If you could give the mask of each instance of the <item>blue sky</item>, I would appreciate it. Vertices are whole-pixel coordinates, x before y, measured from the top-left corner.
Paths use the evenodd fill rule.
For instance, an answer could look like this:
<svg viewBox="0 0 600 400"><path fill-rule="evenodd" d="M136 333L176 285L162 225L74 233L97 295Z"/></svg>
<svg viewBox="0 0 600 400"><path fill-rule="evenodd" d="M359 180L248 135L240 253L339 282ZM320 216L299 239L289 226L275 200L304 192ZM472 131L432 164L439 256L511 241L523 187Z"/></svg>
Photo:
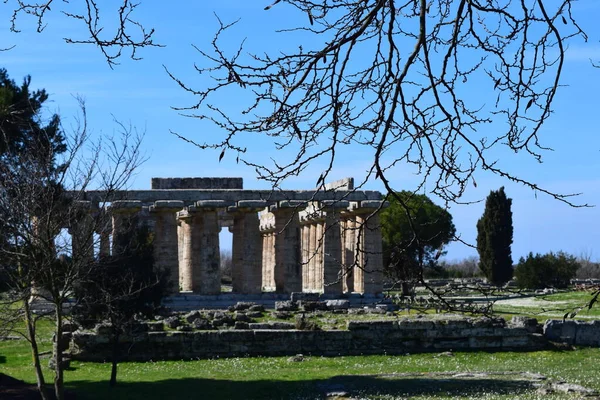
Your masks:
<svg viewBox="0 0 600 400"><path fill-rule="evenodd" d="M151 177L216 176L243 176L246 188L266 188L265 184L257 181L253 170L237 164L232 156L217 164L218 152L202 151L174 137L170 130L195 138L221 134L213 126L181 116L170 107L191 105L194 99L182 91L165 73L163 65L186 82L200 83L203 78L194 73L193 63L202 60L191 44L207 49L217 27L216 12L225 23L242 18L223 45L233 47L246 36L248 47L254 50L276 51L288 44L285 39L274 34L274 30L296 22L290 8L276 7L266 12L262 8L270 2L224 0L215 5L204 2L142 2L137 19L156 29L155 40L166 47L141 49L142 61L134 61L124 57L114 69L110 69L98 50L90 45L67 45L61 38L82 36L82 27L55 12L48 15L46 30L40 34L34 33L32 19L21 19L19 23L22 33L16 34L8 32L8 18L0 19L0 47L16 46L13 50L0 53L0 67L6 68L13 79L20 81L25 74L32 75L32 87L46 89L52 98L48 110L61 113L66 126L73 122L77 107L74 96L85 97L90 125L97 135L111 133L115 127L113 117L147 131L144 146L149 157L132 184L133 188L149 188ZM577 255L585 253L600 261L600 138L598 126L600 119L600 70L593 69L589 59L600 60L600 33L594 15L600 15L600 1L584 0L574 7L581 25L590 35L590 41L573 41L568 49L562 84L554 104L554 114L543 129L540 137L543 144L555 150L544 154L544 162L540 164L524 154L498 152L498 158L507 169L556 192L582 194L574 202L591 204L597 207L575 209L548 197L482 172L476 174L477 187L470 187L464 199L469 201L484 200L489 191L503 186L513 201L514 241L513 256L515 260L529 252L566 251ZM476 235L475 225L483 210L483 202L470 205L455 205L450 208L458 232L464 240L474 244ZM331 176L331 180L349 176L362 176L369 163L371 153L356 151L342 155ZM304 175L286 182L286 188L312 188L324 165L315 162ZM253 138L255 159L279 156L265 138ZM391 179L397 190L411 189L418 179L407 169ZM449 245L447 259L457 259L476 254L475 250L459 243ZM471 96L487 96L485 89L473 85L467 88ZM235 109L236 98L223 96L222 103ZM366 184L365 189L383 190L378 181ZM1 4L0 15L8 15L8 5Z"/></svg>

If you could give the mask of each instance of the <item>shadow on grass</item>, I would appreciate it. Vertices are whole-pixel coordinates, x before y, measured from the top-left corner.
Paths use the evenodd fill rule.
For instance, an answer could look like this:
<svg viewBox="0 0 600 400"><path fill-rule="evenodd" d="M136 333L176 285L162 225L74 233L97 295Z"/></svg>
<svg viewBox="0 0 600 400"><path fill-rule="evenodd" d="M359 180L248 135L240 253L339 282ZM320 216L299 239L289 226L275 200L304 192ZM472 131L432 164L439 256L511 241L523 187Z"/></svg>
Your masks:
<svg viewBox="0 0 600 400"><path fill-rule="evenodd" d="M202 379L170 379L153 382L122 382L112 389L108 387L108 382L75 381L69 384L70 388L76 391L78 399L129 399L133 400L172 399L182 400L190 399L324 399L327 393L338 392L345 392L352 396L363 398L371 396L398 396L407 397L420 395L431 397L483 396L491 394L516 396L535 389L533 382L521 380L482 378L451 378L439 379L418 377L338 376L328 379L319 380L289 381L263 380L259 381L237 381Z"/></svg>
<svg viewBox="0 0 600 400"><path fill-rule="evenodd" d="M0 355L0 364L2 364L6 363L6 357L2 355Z"/></svg>

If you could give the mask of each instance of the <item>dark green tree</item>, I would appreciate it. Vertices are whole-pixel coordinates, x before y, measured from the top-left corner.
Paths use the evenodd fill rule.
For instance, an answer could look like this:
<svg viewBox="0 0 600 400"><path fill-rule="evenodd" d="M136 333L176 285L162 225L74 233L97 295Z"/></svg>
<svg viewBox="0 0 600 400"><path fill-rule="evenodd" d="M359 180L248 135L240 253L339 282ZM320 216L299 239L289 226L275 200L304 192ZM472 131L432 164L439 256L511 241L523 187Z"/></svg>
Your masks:
<svg viewBox="0 0 600 400"><path fill-rule="evenodd" d="M515 269L515 275L518 286L522 288L535 289L539 289L551 287L558 288L565 288L570 284L570 280L574 278L581 265L575 256L570 255L563 252L556 253L551 252L543 255L530 253L526 258L521 258Z"/></svg>
<svg viewBox="0 0 600 400"><path fill-rule="evenodd" d="M133 224L130 234L120 236L119 248L123 249L123 252L99 260L98 264L86 278L76 286L75 295L79 303L74 309L74 317L85 326L104 321L109 322L110 338L113 349L111 362L112 366L109 384L114 387L117 382L117 367L123 353L120 343L120 336L134 334L138 324L135 317L139 315L149 318L153 316L168 288L168 275L165 271L155 269L153 251L153 235L146 225Z"/></svg>
<svg viewBox="0 0 600 400"><path fill-rule="evenodd" d="M477 223L477 248L479 255L479 267L490 283L498 286L507 282L512 278L513 272L511 250L511 245L513 241L513 234L512 215L511 208L512 200L506 197L503 186L497 191L491 191L486 200L484 213Z"/></svg>
<svg viewBox="0 0 600 400"><path fill-rule="evenodd" d="M438 258L444 254L443 247L453 239L456 231L451 214L445 209L435 204L426 195L413 193L408 191L396 192L397 197L390 196L390 206L381 212L381 218L385 273L391 279L402 282L403 292L406 293L410 288L412 282L422 279L423 274L436 269Z"/></svg>

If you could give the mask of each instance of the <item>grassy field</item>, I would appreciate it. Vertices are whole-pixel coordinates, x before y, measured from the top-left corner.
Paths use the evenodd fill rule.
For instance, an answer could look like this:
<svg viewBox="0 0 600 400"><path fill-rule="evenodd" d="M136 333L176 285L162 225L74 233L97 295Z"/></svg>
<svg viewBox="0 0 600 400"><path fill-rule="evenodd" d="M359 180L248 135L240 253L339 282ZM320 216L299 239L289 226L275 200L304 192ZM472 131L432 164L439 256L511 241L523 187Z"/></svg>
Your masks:
<svg viewBox="0 0 600 400"><path fill-rule="evenodd" d="M573 351L548 351L525 353L491 353L483 352L443 354L409 354L402 356L363 356L326 358L307 355L303 362L294 362L285 357L263 358L240 358L186 361L163 361L143 363L121 363L119 370L119 386L108 388L109 364L74 362L66 374L66 385L82 399L130 399L134 400L171 399L320 399L330 392L347 392L353 398L378 399L530 399L579 398L573 394L548 393L537 390L536 384L564 381L600 391L600 375L597 371L600 349L583 348ZM511 315L532 315L543 321L546 314L556 313L563 316L563 310L584 304L590 294L574 292L531 298L524 302L502 303L495 308ZM33 383L34 378L28 344L25 340L0 342L0 372ZM44 321L40 327L42 350L50 349L50 324ZM545 375L548 381L525 378L524 372ZM596 319L600 314L597 308L580 316ZM46 368L47 380L51 380L51 371Z"/></svg>
<svg viewBox="0 0 600 400"><path fill-rule="evenodd" d="M188 361L166 361L143 363L124 363L120 365L118 387L110 389L107 384L110 368L108 364L75 362L66 374L67 387L77 392L80 398L87 399L252 399L323 398L327 392L344 391L360 398L405 398L409 396L416 399L475 398L498 399L531 398L573 398L572 395L543 395L537 392L530 381L520 379L517 373L527 372L545 375L552 381L564 381L600 391L600 376L597 372L597 363L600 356L600 349L581 349L576 351L519 353L456 353L452 355L422 354L398 356L366 356L329 358L308 356L303 362L290 362L287 357L265 358L240 358ZM33 376L25 342L2 342L0 346L0 371L32 383ZM491 375L466 375L454 377L442 373L483 373Z"/></svg>

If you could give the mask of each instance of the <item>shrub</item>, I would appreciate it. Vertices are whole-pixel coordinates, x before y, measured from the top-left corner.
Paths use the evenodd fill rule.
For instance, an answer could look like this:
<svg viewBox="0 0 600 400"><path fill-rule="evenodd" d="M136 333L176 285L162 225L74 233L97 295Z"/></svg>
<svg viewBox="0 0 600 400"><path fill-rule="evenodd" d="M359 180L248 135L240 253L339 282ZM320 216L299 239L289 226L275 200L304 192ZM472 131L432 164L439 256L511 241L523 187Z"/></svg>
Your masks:
<svg viewBox="0 0 600 400"><path fill-rule="evenodd" d="M519 287L533 289L549 287L564 288L569 285L570 279L574 278L580 265L576 257L563 252L556 253L551 252L543 255L530 253L526 258L521 258L515 270L515 276Z"/></svg>

